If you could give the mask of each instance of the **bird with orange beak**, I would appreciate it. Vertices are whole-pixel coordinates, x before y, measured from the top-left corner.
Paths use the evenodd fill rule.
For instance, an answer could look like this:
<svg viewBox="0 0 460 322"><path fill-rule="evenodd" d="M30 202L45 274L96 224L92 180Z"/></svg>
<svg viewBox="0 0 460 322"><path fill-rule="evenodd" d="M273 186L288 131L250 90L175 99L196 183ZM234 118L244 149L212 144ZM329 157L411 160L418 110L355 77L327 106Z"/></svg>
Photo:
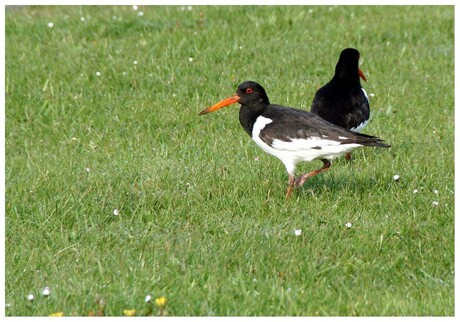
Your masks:
<svg viewBox="0 0 460 322"><path fill-rule="evenodd" d="M200 112L199 115L210 113L235 103L240 103L239 119L242 127L261 149L281 160L285 166L289 177L286 199L290 199L293 189L302 186L306 180L329 169L331 165L331 160L362 146L381 147L390 147L379 138L351 131L332 124L312 113L302 110L270 103L264 88L259 84L253 81L245 81L239 85L235 94ZM304 161L311 161L316 159L322 160L323 164L321 168L299 176L295 178L295 170L297 163Z"/></svg>

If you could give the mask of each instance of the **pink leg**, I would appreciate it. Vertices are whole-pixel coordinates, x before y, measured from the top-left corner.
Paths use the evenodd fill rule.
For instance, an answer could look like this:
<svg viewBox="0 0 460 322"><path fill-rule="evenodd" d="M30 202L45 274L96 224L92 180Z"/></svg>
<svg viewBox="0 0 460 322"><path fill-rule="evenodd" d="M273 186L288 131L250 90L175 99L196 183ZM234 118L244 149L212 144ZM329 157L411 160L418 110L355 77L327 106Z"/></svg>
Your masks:
<svg viewBox="0 0 460 322"><path fill-rule="evenodd" d="M326 171L330 168L331 164L330 160L322 159L321 160L323 163L323 167L319 169L300 176L296 179L295 180L295 187L297 188L303 185L307 179L316 175L320 173L322 173Z"/></svg>
<svg viewBox="0 0 460 322"><path fill-rule="evenodd" d="M286 195L286 200L289 200L291 195L292 191L295 181L295 179L293 175L289 174L289 182L288 189Z"/></svg>

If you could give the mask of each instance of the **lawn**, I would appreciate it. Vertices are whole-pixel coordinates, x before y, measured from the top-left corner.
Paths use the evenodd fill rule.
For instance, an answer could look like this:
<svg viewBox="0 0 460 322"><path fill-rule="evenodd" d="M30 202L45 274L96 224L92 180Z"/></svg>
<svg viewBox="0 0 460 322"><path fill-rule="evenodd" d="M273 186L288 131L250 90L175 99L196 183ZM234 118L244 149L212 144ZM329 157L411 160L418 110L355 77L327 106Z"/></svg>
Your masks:
<svg viewBox="0 0 460 322"><path fill-rule="evenodd" d="M89 315L252 316L454 316L454 6L149 6L41 6L6 8L6 84L5 309L6 316ZM238 105L201 117L198 112L235 92L238 83L253 79L264 86L272 102L309 110L315 91L331 78L341 49L355 46L361 53L361 68L369 81L362 85L370 95L372 119L364 133L379 136L393 147L389 149L365 148L354 152L352 161L336 160L330 171L312 178L286 202L287 174L282 163L259 149L238 123ZM321 161L300 164L299 173L321 167ZM154 300L165 297L165 306ZM51 293L43 296L45 286Z"/></svg>

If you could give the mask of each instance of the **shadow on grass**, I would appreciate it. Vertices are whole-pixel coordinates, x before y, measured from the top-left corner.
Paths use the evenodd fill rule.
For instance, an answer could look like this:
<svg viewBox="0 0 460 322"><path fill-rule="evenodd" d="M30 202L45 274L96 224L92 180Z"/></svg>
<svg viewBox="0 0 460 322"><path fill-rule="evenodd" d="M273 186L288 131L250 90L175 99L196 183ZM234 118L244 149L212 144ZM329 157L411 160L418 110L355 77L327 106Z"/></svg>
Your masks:
<svg viewBox="0 0 460 322"><path fill-rule="evenodd" d="M309 194L313 195L320 194L330 194L339 196L343 194L368 194L373 191L377 192L380 190L388 190L388 185L383 178L374 176L370 177L365 177L352 173L349 175L326 173L311 178L301 187L295 190L298 195L303 194L301 195Z"/></svg>

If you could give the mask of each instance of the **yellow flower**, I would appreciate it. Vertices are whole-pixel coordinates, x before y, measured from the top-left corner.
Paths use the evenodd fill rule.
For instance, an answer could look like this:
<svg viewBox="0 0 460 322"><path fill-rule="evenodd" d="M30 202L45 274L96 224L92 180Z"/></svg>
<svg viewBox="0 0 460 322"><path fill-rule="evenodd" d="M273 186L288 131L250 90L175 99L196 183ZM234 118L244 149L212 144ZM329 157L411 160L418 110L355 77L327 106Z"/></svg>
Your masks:
<svg viewBox="0 0 460 322"><path fill-rule="evenodd" d="M131 310L126 309L124 310L123 311L123 315L126 316L134 316L136 315L136 311L135 309L131 309Z"/></svg>
<svg viewBox="0 0 460 322"><path fill-rule="evenodd" d="M156 298L155 302L157 306L161 309L163 309L166 305L167 299L164 297L158 297L160 298Z"/></svg>
<svg viewBox="0 0 460 322"><path fill-rule="evenodd" d="M57 313L53 313L48 316L50 317L60 317L64 316L64 312L55 312Z"/></svg>

